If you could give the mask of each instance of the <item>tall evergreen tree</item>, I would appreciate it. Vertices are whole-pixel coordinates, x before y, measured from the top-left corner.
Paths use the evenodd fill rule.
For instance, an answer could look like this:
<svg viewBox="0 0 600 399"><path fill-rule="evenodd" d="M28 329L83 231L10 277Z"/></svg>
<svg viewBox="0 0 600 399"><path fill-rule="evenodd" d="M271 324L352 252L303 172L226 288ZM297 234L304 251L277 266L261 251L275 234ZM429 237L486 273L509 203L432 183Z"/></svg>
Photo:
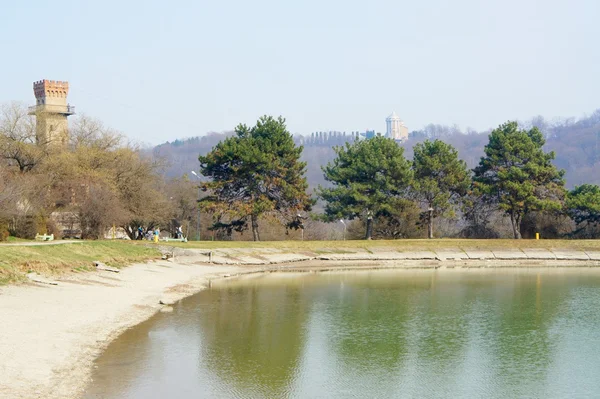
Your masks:
<svg viewBox="0 0 600 399"><path fill-rule="evenodd" d="M428 237L433 239L433 219L438 216L453 216L453 212L460 196L466 194L470 184L470 174L464 161L459 159L457 150L452 146L436 139L435 141L426 141L415 145L413 164L414 179L413 188L419 200L427 209Z"/></svg>
<svg viewBox="0 0 600 399"><path fill-rule="evenodd" d="M333 184L332 188L319 187L318 195L327 202L325 209L326 217L330 220L364 218L366 222L366 239L371 239L373 230L373 218L384 217L394 213L399 203L405 201L404 196L411 181L410 162L406 160L403 154L404 149L398 146L394 140L380 136L376 136L372 139L357 141L334 148L337 157L323 168L325 179Z"/></svg>
<svg viewBox="0 0 600 399"><path fill-rule="evenodd" d="M586 184L577 187L568 193L565 205L566 210L569 215L577 225L576 235L581 237L596 238L600 237L600 188L598 185Z"/></svg>
<svg viewBox="0 0 600 399"><path fill-rule="evenodd" d="M563 170L558 171L551 161L555 158L554 152L545 153L543 149L545 141L541 132L535 127L529 130L520 130L516 122L507 122L491 132L489 136L489 143L484 147L485 156L481 158L479 165L475 169L474 186L476 191L490 200L495 201L501 209L510 217L514 238L521 239L520 227L523 216L532 211L557 210L561 208L565 190L564 189Z"/></svg>
<svg viewBox="0 0 600 399"><path fill-rule="evenodd" d="M302 211L310 211L313 201L306 191L308 186L305 178L306 163L299 161L303 148L295 145L292 135L287 131L285 120L281 117L276 119L270 116L262 116L253 128L240 124L235 130L235 135L219 143L205 156L199 156L201 174L211 179L202 185L202 189L211 193L201 201L202 208L216 215L217 219L213 227L218 229L242 231L247 230L249 221L255 242L260 240L258 220L262 214L274 214L290 227L296 227L297 214Z"/></svg>

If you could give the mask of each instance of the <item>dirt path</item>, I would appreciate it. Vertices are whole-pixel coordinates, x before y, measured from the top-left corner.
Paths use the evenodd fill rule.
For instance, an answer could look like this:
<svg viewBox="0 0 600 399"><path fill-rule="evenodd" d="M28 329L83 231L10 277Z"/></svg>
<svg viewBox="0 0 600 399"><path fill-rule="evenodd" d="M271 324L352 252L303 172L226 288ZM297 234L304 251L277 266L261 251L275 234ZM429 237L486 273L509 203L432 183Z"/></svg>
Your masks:
<svg viewBox="0 0 600 399"><path fill-rule="evenodd" d="M26 241L24 242L8 243L4 243L0 244L0 248L10 246L40 246L57 245L77 243L81 243L86 241L78 240L55 240L51 241L46 241L30 242Z"/></svg>

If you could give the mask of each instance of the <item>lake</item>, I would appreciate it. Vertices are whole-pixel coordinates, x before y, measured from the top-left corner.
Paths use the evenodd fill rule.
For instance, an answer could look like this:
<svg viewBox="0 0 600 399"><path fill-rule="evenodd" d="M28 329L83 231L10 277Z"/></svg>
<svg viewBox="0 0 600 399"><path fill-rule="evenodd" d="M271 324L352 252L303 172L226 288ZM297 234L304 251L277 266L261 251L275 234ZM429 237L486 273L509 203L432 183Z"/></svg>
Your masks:
<svg viewBox="0 0 600 399"><path fill-rule="evenodd" d="M600 271L596 269L549 269L502 269L395 271L366 271L331 273L278 273L212 282L212 287L176 304L172 313L161 313L122 334L97 360L92 382L83 398L376 398L539 398L600 397Z"/></svg>

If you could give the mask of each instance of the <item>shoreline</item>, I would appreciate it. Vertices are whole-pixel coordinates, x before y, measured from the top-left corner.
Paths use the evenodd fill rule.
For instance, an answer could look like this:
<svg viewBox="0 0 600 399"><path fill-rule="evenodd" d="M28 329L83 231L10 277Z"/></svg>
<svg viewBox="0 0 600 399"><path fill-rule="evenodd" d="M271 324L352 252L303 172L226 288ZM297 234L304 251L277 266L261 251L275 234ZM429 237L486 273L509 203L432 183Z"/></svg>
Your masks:
<svg viewBox="0 0 600 399"><path fill-rule="evenodd" d="M133 264L117 274L106 271L100 271L68 275L56 280L58 286L35 283L0 287L0 318L3 322L0 352L0 398L79 398L89 381L94 361L107 346L124 331L150 318L164 307L159 301L174 302L198 292L207 287L209 280L240 271L251 269L229 266L193 265L165 261Z"/></svg>
<svg viewBox="0 0 600 399"><path fill-rule="evenodd" d="M23 398L67 398L80 397L89 381L95 360L110 343L124 331L148 319L165 307L160 301L169 304L199 292L209 286L211 280L260 273L285 272L320 272L353 270L404 269L444 270L557 268L577 270L600 267L600 259L591 259L597 255L565 254L564 259L541 257L535 258L458 258L442 257L438 254L410 253L332 253L324 255L281 253L266 250L241 253L224 250L211 250L213 263L208 263L206 251L172 248L175 259L135 264L115 273L100 271L63 275L54 286L30 282L22 285L0 287L0 318L4 323L0 345L0 358L10 360L0 363L0 397Z"/></svg>

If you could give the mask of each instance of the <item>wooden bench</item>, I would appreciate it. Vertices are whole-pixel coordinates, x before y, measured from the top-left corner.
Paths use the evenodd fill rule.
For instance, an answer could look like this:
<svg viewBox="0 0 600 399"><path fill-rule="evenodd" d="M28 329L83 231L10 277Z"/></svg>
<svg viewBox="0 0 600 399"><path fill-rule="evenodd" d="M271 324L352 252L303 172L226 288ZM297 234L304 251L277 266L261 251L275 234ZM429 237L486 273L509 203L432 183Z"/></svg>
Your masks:
<svg viewBox="0 0 600 399"><path fill-rule="evenodd" d="M54 240L54 236L53 234L47 235L43 234L45 235L36 234L35 240L46 241L52 241Z"/></svg>
<svg viewBox="0 0 600 399"><path fill-rule="evenodd" d="M173 238L168 237L161 239L166 242L188 242L187 238L184 237L180 238Z"/></svg>

